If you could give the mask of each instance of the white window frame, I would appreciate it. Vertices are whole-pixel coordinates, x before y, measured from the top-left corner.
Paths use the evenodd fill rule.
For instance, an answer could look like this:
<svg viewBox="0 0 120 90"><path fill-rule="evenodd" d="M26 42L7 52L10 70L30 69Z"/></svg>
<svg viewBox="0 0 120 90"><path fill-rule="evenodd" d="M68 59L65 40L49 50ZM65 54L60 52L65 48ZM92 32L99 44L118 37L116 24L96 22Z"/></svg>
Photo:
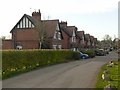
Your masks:
<svg viewBox="0 0 120 90"><path fill-rule="evenodd" d="M57 49L57 45L53 45L53 49L57 50L55 49Z"/></svg>
<svg viewBox="0 0 120 90"><path fill-rule="evenodd" d="M57 39L57 32L55 31L54 35L54 39Z"/></svg>
<svg viewBox="0 0 120 90"><path fill-rule="evenodd" d="M58 32L58 40L61 40L61 34L62 33Z"/></svg>
<svg viewBox="0 0 120 90"><path fill-rule="evenodd" d="M58 48L61 49L62 49L62 45L58 45Z"/></svg>
<svg viewBox="0 0 120 90"><path fill-rule="evenodd" d="M76 37L72 37L72 42L76 43L74 42L76 42Z"/></svg>

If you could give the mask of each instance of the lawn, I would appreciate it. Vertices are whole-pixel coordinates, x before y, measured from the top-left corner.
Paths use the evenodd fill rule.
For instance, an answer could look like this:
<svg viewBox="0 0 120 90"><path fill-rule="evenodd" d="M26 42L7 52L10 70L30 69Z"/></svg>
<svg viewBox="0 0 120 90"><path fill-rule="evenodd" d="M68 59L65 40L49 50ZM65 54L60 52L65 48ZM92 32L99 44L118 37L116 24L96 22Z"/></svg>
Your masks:
<svg viewBox="0 0 120 90"><path fill-rule="evenodd" d="M116 87L120 89L120 81L119 83L120 79L120 73L119 75L120 72L118 67L120 66L120 61L114 61L114 65L111 67L106 66L109 64L107 62L106 64L102 66L101 70L98 75L96 86L96 88L103 88L107 85L109 84ZM102 77L103 72L106 70L106 69L110 71L110 73L109 74L105 74L113 80L111 81L103 80Z"/></svg>

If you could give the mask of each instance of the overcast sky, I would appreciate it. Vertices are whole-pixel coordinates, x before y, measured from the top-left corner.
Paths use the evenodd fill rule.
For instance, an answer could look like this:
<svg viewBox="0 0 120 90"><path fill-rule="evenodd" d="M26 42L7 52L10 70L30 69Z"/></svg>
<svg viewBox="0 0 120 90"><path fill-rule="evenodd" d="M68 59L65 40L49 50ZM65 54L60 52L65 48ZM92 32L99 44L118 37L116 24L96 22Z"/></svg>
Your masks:
<svg viewBox="0 0 120 90"><path fill-rule="evenodd" d="M36 10L40 9L42 15L42 19L58 19L61 21L67 21L69 26L77 26L79 31L84 30L86 34L87 32L100 40L103 39L104 35L107 34L108 34L114 38L114 36L118 37L118 1L120 0L1 0L0 3L0 27L1 25L0 32L0 36L5 36L10 37L10 31L19 20L25 14L31 15L31 14L34 10L38 11Z"/></svg>

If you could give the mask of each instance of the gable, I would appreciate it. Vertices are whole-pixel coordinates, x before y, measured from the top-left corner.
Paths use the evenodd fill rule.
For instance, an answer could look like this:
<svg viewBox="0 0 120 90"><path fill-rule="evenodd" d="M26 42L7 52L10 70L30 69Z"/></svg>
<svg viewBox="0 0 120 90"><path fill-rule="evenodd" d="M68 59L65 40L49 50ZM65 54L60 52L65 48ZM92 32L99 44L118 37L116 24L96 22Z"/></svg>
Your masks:
<svg viewBox="0 0 120 90"><path fill-rule="evenodd" d="M56 27L54 33L54 37L53 35L54 39L56 39L58 38L59 40L63 39L62 33L58 22L57 22L55 26Z"/></svg>
<svg viewBox="0 0 120 90"><path fill-rule="evenodd" d="M23 29L28 28L34 28L35 27L34 22L34 20L32 20L31 16L29 16L25 14L23 16L13 28L10 32L11 32L16 29L20 29L25 28Z"/></svg>
<svg viewBox="0 0 120 90"><path fill-rule="evenodd" d="M18 23L16 26L18 28L34 28L35 27L31 21L26 17L23 17Z"/></svg>

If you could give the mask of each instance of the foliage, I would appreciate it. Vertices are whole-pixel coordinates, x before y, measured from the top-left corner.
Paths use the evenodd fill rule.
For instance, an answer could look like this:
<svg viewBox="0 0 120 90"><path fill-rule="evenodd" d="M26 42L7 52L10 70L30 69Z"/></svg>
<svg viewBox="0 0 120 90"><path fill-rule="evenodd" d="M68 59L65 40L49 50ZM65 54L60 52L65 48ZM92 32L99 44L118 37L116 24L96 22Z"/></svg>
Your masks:
<svg viewBox="0 0 120 90"><path fill-rule="evenodd" d="M120 67L120 62L119 64L116 60L114 63L116 64L112 66L114 67L107 67L107 64L105 64L104 67L103 65L101 69L103 69L99 72L98 79L96 84L96 88L104 88L106 85L111 84L112 85L120 88L120 85L119 87L120 83L119 85L118 82L120 80L120 76L118 72L118 64ZM108 76L113 80L111 81L107 81L102 79L101 77L105 69L110 70L110 73L106 75Z"/></svg>
<svg viewBox="0 0 120 90"><path fill-rule="evenodd" d="M29 71L36 68L48 65L52 65L53 64L65 62L67 61L79 59L79 54L80 53L71 51L63 50L9 50L5 51L2 51L2 73L3 79L13 76L17 74Z"/></svg>

